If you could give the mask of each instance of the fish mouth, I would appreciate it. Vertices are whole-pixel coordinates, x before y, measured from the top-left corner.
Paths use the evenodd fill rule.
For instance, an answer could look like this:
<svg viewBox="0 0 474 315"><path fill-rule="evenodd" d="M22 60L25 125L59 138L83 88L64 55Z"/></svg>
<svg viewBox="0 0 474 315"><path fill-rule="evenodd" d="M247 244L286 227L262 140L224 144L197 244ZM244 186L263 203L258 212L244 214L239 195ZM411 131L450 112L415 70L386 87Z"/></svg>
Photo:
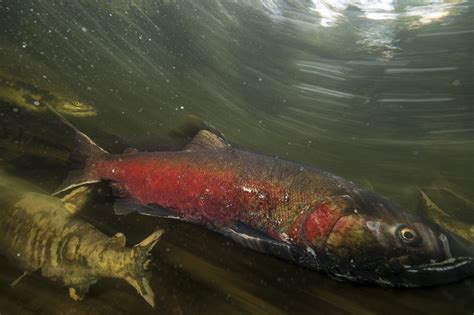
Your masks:
<svg viewBox="0 0 474 315"><path fill-rule="evenodd" d="M431 286L460 281L474 276L474 245L468 241L452 233L442 230L437 234L439 248L438 257L428 262L416 264L401 264L407 279L413 280L417 283L423 286Z"/></svg>
<svg viewBox="0 0 474 315"><path fill-rule="evenodd" d="M424 264L416 266L404 265L405 271L410 273L427 272L444 272L461 268L469 267L474 268L474 257L458 257L454 258L451 258L444 261L431 263L429 264Z"/></svg>
<svg viewBox="0 0 474 315"><path fill-rule="evenodd" d="M444 261L418 265L417 266L403 265L405 277L405 281L402 282L401 286L408 287L434 286L461 281L474 276L474 257L457 257L455 258L450 258Z"/></svg>

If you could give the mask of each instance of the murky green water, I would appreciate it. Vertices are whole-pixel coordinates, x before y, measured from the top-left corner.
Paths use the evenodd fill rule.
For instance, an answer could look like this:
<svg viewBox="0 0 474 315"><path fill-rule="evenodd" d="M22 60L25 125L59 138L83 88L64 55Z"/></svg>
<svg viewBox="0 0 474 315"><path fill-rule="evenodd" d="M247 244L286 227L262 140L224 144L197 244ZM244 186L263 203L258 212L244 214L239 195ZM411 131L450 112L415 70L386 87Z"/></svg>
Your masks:
<svg viewBox="0 0 474 315"><path fill-rule="evenodd" d="M299 1L257 0L236 1L150 1L146 0L88 1L0 1L0 83L21 82L69 100L78 101L94 108L97 114L84 117L68 116L72 122L111 151L131 146L148 151L181 147L185 141L169 135L192 113L205 120L239 148L314 165L350 179L415 210L418 186L453 190L457 199L447 198L443 208L462 221L474 224L473 194L474 182L474 104L473 99L474 5L468 1ZM471 314L474 310L474 286L472 280L436 288L415 290L394 290L341 283L277 259L247 250L216 234L192 225L139 216L113 217L109 199L104 198L83 215L106 232L123 231L133 245L159 224L169 230L156 249L153 283L157 296L157 308L151 309L125 284L109 280L98 283L86 300L78 303L69 300L65 289L35 275L13 289L7 285L21 273L2 258L0 313L132 313L207 314L237 313L306 314L374 313L401 314ZM0 157L5 168L52 192L68 171L67 157L72 145L72 135L47 112L29 108L2 98L0 112Z"/></svg>

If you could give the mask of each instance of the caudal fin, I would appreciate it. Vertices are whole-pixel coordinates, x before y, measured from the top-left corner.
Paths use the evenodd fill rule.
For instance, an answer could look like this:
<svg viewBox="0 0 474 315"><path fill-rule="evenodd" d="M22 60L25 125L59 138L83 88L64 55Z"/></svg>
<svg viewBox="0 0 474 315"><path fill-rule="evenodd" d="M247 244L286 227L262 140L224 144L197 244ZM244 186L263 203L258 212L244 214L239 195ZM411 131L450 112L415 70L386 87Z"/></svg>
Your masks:
<svg viewBox="0 0 474 315"><path fill-rule="evenodd" d="M125 279L130 285L134 287L137 291L145 300L149 304L154 308L154 293L151 287L150 282L151 273L148 271L151 261L150 252L156 244L162 235L164 231L162 230L156 230L141 242L133 247L135 257L135 261L139 268L135 269L135 274L129 274Z"/></svg>
<svg viewBox="0 0 474 315"><path fill-rule="evenodd" d="M93 183L100 181L100 180L94 173L89 170L87 166L90 162L101 158L109 154L109 153L98 145L90 138L85 134L79 130L73 125L63 116L47 103L45 103L48 109L66 125L72 129L75 133L76 148L71 155L71 159L74 165L75 170L71 171L66 179L53 195L55 195L81 185Z"/></svg>

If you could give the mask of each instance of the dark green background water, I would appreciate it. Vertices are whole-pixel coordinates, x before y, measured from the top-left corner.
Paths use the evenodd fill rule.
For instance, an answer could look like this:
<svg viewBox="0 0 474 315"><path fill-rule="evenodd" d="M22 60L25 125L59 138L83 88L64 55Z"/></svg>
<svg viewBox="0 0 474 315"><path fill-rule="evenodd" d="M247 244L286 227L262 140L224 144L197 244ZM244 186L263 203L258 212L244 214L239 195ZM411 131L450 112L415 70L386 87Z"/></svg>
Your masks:
<svg viewBox="0 0 474 315"><path fill-rule="evenodd" d="M280 1L276 0L216 1L150 1L146 0L90 1L0 1L0 74L91 104L99 112L96 117L71 119L81 129L110 148L118 137L128 145L148 150L178 146L177 139L167 136L190 114L197 115L222 132L231 143L245 149L317 166L360 183L414 210L417 204L417 187L448 188L467 199L473 200L474 170L472 163L474 152L474 5L468 1L339 1ZM370 313L472 314L474 310L474 289L472 280L439 288L416 290L391 290L340 283L282 261L241 248L221 237L198 227L135 217L119 222L113 216L99 216L93 220L129 233L136 242L141 238L140 226L150 227L157 222L170 227L162 246L158 246L155 254L158 265L153 277L158 297L156 313L306 313L311 314ZM106 282L94 290L90 299L80 303L69 302L65 291L37 277L29 282L30 290L1 289L26 310L62 313L109 312L100 302L114 303L116 312L153 312L124 285ZM51 190L65 173L67 165L43 160L47 157L8 160L8 165L20 175L25 175ZM0 123L46 137L48 143L64 141L59 135L65 131L40 114L23 113L29 118L20 120L17 112L3 108ZM473 208L452 209L448 210L464 222L474 222ZM120 300L122 290L129 294L129 299ZM60 302L41 304L44 300Z"/></svg>

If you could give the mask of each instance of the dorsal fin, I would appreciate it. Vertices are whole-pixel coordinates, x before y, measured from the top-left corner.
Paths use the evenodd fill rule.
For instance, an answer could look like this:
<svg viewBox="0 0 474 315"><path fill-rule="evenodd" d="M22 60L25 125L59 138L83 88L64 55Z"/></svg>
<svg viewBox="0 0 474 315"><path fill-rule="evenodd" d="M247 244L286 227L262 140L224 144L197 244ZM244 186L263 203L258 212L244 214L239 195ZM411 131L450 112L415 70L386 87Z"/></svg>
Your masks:
<svg viewBox="0 0 474 315"><path fill-rule="evenodd" d="M169 134L172 138L187 139L187 141L195 137L197 133L202 130L206 130L210 132L215 134L221 138L225 140L225 135L216 128L210 124L206 121L195 115L191 114L186 116L183 122L176 128L172 130Z"/></svg>
<svg viewBox="0 0 474 315"><path fill-rule="evenodd" d="M130 147L126 148L123 152L123 154L127 154L138 153L139 151L138 149Z"/></svg>
<svg viewBox="0 0 474 315"><path fill-rule="evenodd" d="M196 135L190 143L186 146L184 150L188 151L207 150L219 150L226 149L230 147L224 140L215 134L207 130L200 130Z"/></svg>

